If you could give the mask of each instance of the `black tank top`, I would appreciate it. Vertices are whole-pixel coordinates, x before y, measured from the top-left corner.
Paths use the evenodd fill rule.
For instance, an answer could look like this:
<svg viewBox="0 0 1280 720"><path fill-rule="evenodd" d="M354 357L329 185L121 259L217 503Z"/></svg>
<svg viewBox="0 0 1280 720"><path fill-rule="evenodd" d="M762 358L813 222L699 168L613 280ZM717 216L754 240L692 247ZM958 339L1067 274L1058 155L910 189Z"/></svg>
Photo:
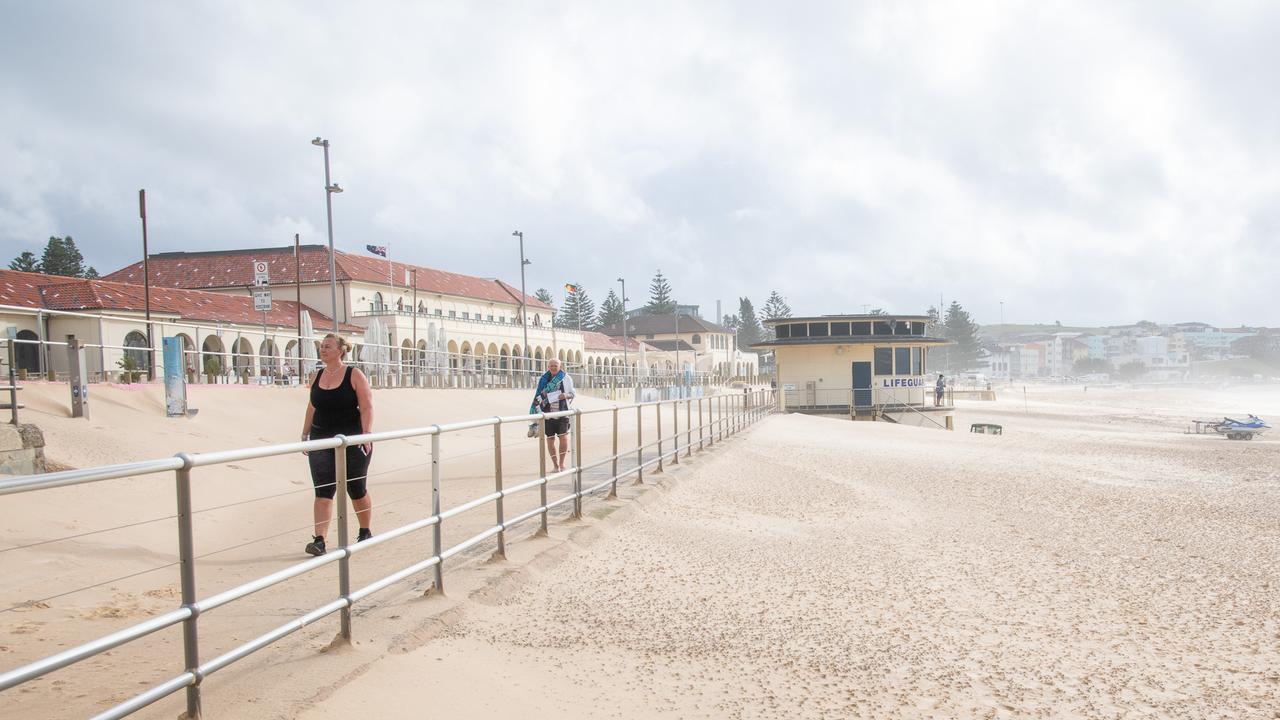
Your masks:
<svg viewBox="0 0 1280 720"><path fill-rule="evenodd" d="M310 402L315 409L310 434L312 438L323 438L341 434L349 435L362 433L362 425L358 397L351 382L352 366L347 366L341 385L333 389L324 389L320 387L321 372L317 373L310 390Z"/></svg>

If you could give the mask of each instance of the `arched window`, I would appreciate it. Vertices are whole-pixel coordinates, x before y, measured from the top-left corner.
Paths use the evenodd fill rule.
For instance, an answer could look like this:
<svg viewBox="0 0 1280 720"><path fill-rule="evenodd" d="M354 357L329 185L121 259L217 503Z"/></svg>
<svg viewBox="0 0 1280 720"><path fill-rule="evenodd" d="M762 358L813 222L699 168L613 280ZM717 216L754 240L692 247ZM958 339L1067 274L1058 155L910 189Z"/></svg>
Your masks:
<svg viewBox="0 0 1280 720"><path fill-rule="evenodd" d="M149 354L147 350L147 342L146 335L138 331L131 331L126 336L124 342L125 346L131 349L125 351L125 356L132 359L136 369L142 371L146 371L149 363Z"/></svg>
<svg viewBox="0 0 1280 720"><path fill-rule="evenodd" d="M384 302L382 294L379 292L375 292L373 298L371 311L380 312L384 310Z"/></svg>
<svg viewBox="0 0 1280 720"><path fill-rule="evenodd" d="M698 334L694 334L692 337L692 344L696 346L701 344L702 342L701 336Z"/></svg>

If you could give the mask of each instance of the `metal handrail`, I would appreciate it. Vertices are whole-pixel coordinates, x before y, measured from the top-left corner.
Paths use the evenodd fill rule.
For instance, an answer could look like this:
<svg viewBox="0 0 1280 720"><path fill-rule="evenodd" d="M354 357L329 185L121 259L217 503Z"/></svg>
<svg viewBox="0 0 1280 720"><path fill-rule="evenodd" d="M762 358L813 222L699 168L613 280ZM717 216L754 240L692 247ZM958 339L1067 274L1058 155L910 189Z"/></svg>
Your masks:
<svg viewBox="0 0 1280 720"><path fill-rule="evenodd" d="M880 388L894 399L894 405L895 409L904 407L914 412L935 425L941 429L947 429L945 425L939 423L934 419L911 404L897 402L896 388ZM882 402L875 407L874 412L877 414L885 414L885 409L890 403Z"/></svg>
<svg viewBox="0 0 1280 720"><path fill-rule="evenodd" d="M443 591L443 564L450 559L497 536L499 556L503 556L506 530L539 516L544 529L549 511L573 502L573 517L581 517L581 500L634 474L639 482L644 470L670 457L676 463L681 449L691 453L695 428L700 451L704 429L708 431L708 445L739 431L773 411L766 391L646 402L587 411L574 410L490 418L266 446L194 454L180 453L176 457L0 480L0 495L174 471L177 482L179 553L182 578L182 606L164 614L0 674L0 690L6 690L175 625L183 624L185 671L99 714L99 718L121 718L185 688L188 717L201 717L201 683L205 677L335 612L342 614L342 638L351 639L351 608L357 601L429 569L434 569L433 587ZM339 503L336 521L340 545L332 551L200 599L196 597L190 489L192 471L201 467L302 452L335 449L339 499L346 495L347 478L344 448L352 445L390 441L416 437L431 437L433 513L358 544L347 544L346 501ZM199 658L199 618L205 613L335 562L340 566L338 597L202 664ZM502 425L574 416L574 465L552 474L541 470L538 477L504 488L500 460ZM446 510L439 508L441 439L448 434L483 427L494 428L496 489ZM433 537L431 556L353 590L348 587L350 557L380 544L431 527ZM584 415L612 414L612 454L600 461L583 465L581 441ZM442 547L440 528L447 519L492 504L497 508L494 523L451 547ZM644 444L639 433L636 447L618 447L618 410L635 408L641 420L646 407L656 408L659 438ZM503 498L535 489L540 491L539 507L509 519L503 516ZM565 496L549 502L544 495L551 481L572 477L573 489ZM611 463L614 467L606 479L585 489L582 482L583 471ZM686 423L682 429L677 423L664 435L660 421L664 408L670 406L676 419L683 404ZM671 440L673 449L645 460L644 449ZM617 462L634 456L638 462L630 468L618 468ZM692 425L693 404L698 404L698 425ZM539 461L546 459L539 441ZM702 422L704 403L709 411Z"/></svg>

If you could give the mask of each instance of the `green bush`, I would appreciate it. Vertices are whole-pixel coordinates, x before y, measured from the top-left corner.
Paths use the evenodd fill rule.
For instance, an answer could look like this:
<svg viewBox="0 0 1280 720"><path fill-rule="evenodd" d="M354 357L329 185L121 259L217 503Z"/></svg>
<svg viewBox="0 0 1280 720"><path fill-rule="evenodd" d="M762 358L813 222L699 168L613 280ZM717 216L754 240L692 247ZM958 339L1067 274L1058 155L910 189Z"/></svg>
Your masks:
<svg viewBox="0 0 1280 720"><path fill-rule="evenodd" d="M116 363L121 370L121 382L128 384L138 382L141 378L141 373L139 364L135 358L127 353Z"/></svg>
<svg viewBox="0 0 1280 720"><path fill-rule="evenodd" d="M204 364L204 371L207 376L211 377L220 376L222 373L222 365L219 358L211 356L205 359Z"/></svg>

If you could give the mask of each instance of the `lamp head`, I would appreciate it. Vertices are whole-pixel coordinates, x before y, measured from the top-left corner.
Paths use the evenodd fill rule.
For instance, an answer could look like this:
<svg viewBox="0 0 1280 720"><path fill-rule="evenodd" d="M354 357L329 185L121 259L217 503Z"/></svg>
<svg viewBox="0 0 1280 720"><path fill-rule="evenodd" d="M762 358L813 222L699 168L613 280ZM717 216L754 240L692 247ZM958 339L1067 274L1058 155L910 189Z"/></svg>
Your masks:
<svg viewBox="0 0 1280 720"><path fill-rule="evenodd" d="M311 141L314 146L324 147L328 145L328 141L321 138L318 136Z"/></svg>
<svg viewBox="0 0 1280 720"><path fill-rule="evenodd" d="M326 188L330 193L338 194L343 192L343 190L336 182Z"/></svg>
<svg viewBox="0 0 1280 720"><path fill-rule="evenodd" d="M531 260L527 259L523 259L522 262L523 265L529 265L531 264Z"/></svg>
<svg viewBox="0 0 1280 720"><path fill-rule="evenodd" d="M518 237L522 238L524 236L523 235L522 231L516 230L517 231L513 231L512 236L514 237Z"/></svg>

